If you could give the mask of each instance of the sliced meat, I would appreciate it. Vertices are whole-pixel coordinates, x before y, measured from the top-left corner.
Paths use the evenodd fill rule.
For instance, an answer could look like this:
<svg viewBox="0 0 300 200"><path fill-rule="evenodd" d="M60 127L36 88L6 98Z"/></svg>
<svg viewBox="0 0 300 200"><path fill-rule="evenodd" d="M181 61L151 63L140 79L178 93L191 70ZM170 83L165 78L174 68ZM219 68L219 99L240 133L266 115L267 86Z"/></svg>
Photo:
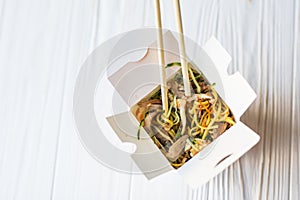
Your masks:
<svg viewBox="0 0 300 200"><path fill-rule="evenodd" d="M218 125L218 128L214 129L212 133L212 135L214 139L221 135L223 133L224 133L227 127L227 123L223 122L217 122L213 125Z"/></svg>
<svg viewBox="0 0 300 200"><path fill-rule="evenodd" d="M143 107L145 107L149 105L150 104L162 104L162 101L159 99L150 99L148 100L144 100L138 103L138 106Z"/></svg>
<svg viewBox="0 0 300 200"><path fill-rule="evenodd" d="M169 145L171 145L171 141L173 143L172 139L169 137L168 132L164 130L165 129L158 124L154 124L154 123L150 126L152 126L153 133L160 142L165 147Z"/></svg>
<svg viewBox="0 0 300 200"><path fill-rule="evenodd" d="M188 137L188 135L183 135L185 136L180 137L176 142L171 145L167 153L166 154L167 159L172 162L176 161L182 153L184 150L186 143L186 141Z"/></svg>
<svg viewBox="0 0 300 200"><path fill-rule="evenodd" d="M168 86L173 94L174 94L178 97L180 97L178 98L184 97L184 91L182 89L183 86L179 84L174 80L172 80L168 82Z"/></svg>
<svg viewBox="0 0 300 200"><path fill-rule="evenodd" d="M150 137L154 136L158 139L161 144L165 146L166 145L170 143L170 142L168 139L169 135L168 134L161 125L157 123L155 119L158 113L160 112L149 112L149 113L146 117L144 123L144 128Z"/></svg>
<svg viewBox="0 0 300 200"><path fill-rule="evenodd" d="M161 100L157 99L150 99L150 100L139 102L137 105L139 106L136 111L135 113L136 117L139 120L137 121L141 121L144 117L146 112L148 111L152 112L161 108L162 107L161 104L162 104Z"/></svg>
<svg viewBox="0 0 300 200"><path fill-rule="evenodd" d="M153 121L158 113L156 112L149 112L149 113L146 117L144 123L144 128L150 136L150 137L154 136L152 134L153 130L152 128L153 124Z"/></svg>
<svg viewBox="0 0 300 200"><path fill-rule="evenodd" d="M178 106L180 113L181 123L182 127L182 131L181 135L183 135L185 133L187 121L186 116L186 100L184 99L178 99L177 102L178 102Z"/></svg>

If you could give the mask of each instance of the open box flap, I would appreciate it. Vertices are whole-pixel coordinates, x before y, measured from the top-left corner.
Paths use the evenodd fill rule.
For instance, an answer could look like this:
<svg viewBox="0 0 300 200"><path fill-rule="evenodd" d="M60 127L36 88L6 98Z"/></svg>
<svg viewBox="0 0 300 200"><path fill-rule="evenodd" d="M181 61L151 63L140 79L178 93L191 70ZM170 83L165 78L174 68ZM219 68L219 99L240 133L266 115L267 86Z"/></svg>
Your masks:
<svg viewBox="0 0 300 200"><path fill-rule="evenodd" d="M108 74L108 78L116 90L129 107L131 107L137 103L142 98L160 84L160 74L158 66L157 49L157 45L154 40L149 46L144 56L135 62L129 62L120 68L113 74ZM169 30L164 34L165 56L165 63L179 62L177 61L180 60L178 50L178 43ZM178 67L172 68L166 68L166 76L167 78L171 76L179 69Z"/></svg>
<svg viewBox="0 0 300 200"><path fill-rule="evenodd" d="M136 151L131 156L137 165L140 170L145 174L148 179L154 178L154 177L164 173L173 169L170 165L169 162L153 142L144 129L141 129L139 141L137 138L137 132L139 125L131 112L125 112L107 118L107 120L122 142L126 142L131 143L136 145Z"/></svg>
<svg viewBox="0 0 300 200"><path fill-rule="evenodd" d="M204 45L202 48L212 60L214 62L215 66L218 70L219 71L221 76L223 77L227 75L227 69L231 61L231 57L229 54L218 41L215 37L211 37Z"/></svg>
<svg viewBox="0 0 300 200"><path fill-rule="evenodd" d="M251 148L259 141L260 137L253 131L241 122L239 121L209 145L202 150L192 159L189 162L185 163L184 167L179 168L178 172L183 175L184 179L190 186L195 187L202 185L208 181L213 177L222 171L231 164L239 158Z"/></svg>
<svg viewBox="0 0 300 200"><path fill-rule="evenodd" d="M223 83L225 91L226 91L224 100L232 111L236 119L239 119L242 115L245 112L255 99L257 95L256 94L246 80L241 76L239 72L237 72L232 75L223 78Z"/></svg>
<svg viewBox="0 0 300 200"><path fill-rule="evenodd" d="M228 105L234 114L235 118L239 119L240 117L246 110L256 98L256 94L246 80L241 76L239 72L236 72L232 75L228 75L227 70L229 65L231 61L231 57L229 54L222 46L215 37L211 37L205 44L203 47L204 52L208 55L211 59L218 71L221 77L224 89L226 91L223 97L221 92L221 95L217 87L216 89L219 94L225 101Z"/></svg>

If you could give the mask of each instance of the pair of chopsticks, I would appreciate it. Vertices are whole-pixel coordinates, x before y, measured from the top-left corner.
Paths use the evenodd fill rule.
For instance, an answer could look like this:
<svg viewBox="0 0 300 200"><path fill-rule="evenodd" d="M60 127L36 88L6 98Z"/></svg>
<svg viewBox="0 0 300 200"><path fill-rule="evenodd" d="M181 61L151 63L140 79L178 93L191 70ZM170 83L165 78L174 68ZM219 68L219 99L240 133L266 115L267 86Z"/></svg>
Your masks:
<svg viewBox="0 0 300 200"><path fill-rule="evenodd" d="M167 85L165 68L164 49L162 30L161 16L160 7L160 0L154 0L155 2L156 19L157 29L158 52L158 56L160 69L161 91L163 108L166 115L168 112L168 108ZM189 78L188 73L188 67L186 59L185 45L184 40L182 24L180 7L180 3L179 0L174 0L174 7L176 18L177 29L179 33L179 42L180 58L183 77L185 96L189 96L191 95Z"/></svg>

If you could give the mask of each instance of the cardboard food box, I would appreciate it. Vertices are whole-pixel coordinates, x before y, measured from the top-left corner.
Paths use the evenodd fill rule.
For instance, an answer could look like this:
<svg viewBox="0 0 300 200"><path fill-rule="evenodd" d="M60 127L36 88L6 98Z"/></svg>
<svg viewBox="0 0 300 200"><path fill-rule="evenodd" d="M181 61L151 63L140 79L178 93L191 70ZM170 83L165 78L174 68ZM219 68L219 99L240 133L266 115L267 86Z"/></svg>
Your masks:
<svg viewBox="0 0 300 200"><path fill-rule="evenodd" d="M203 47L193 46L190 50L187 45L187 53L189 62L192 62L194 67L203 74L210 83L216 83L215 89L219 95L229 107L234 117L236 123L178 169L174 169L168 160L155 144L145 130L142 128L140 134L141 139L137 139L137 132L139 128L139 122L134 115L137 104L141 99L149 97L160 88L159 71L157 63L157 50L155 41L151 44L143 58L138 61L128 63L112 74L108 78L116 90L127 104L130 109L126 112L107 117L107 119L112 128L122 142L132 143L136 145L136 150L131 156L138 167L145 176L150 179L168 172L174 170L181 174L186 182L193 187L197 187L205 183L215 176L243 155L259 141L260 137L239 120L241 116L255 99L256 95L245 79L237 72L232 75L228 75L227 68L232 58L215 38L210 38ZM176 36L169 32L164 33L165 53L165 63L179 62L178 44ZM167 68L167 78L172 77L180 67Z"/></svg>

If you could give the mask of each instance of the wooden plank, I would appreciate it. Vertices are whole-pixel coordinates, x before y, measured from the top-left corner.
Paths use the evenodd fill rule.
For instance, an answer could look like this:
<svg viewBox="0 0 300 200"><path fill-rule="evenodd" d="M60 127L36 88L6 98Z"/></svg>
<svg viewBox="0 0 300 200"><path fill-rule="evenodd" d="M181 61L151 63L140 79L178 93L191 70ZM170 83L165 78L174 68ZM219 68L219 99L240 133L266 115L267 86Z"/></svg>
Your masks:
<svg viewBox="0 0 300 200"><path fill-rule="evenodd" d="M64 92L62 89L66 78L65 63L65 54L64 49L69 45L65 42L68 36L64 25L67 25L67 18L62 19L60 13L65 13L65 8L54 5L48 5L41 2L32 2L32 4L24 2L4 1L5 6L1 26L1 37L0 41L1 69L1 137L0 152L1 157L0 184L0 199L48 199L51 194L51 187L53 179L53 173L56 154L56 147L60 123L61 125L61 111Z"/></svg>
<svg viewBox="0 0 300 200"><path fill-rule="evenodd" d="M68 49L79 49L71 51L70 55L77 54L76 64L70 67L68 73L68 80L65 85L66 89L65 100L65 105L62 109L62 123L58 148L55 179L53 185L53 190L52 199L58 199L129 199L131 183L131 175L117 172L100 164L85 150L80 142L76 132L72 114L73 112L71 104L67 103L73 101L73 89L80 66L92 50L106 40L119 33L133 29L143 22L143 2L139 1L133 1L128 4L109 1L102 1L96 2L92 5L88 5L83 1L79 1L69 4L74 6L72 13L77 13L80 9L81 15L74 15L70 22L73 32L69 34L73 40ZM76 33L82 30L88 30L80 39ZM118 10L118 12L112 12L112 10ZM76 40L82 41L79 44ZM125 14L130 12L130 16ZM81 20L81 24L77 23Z"/></svg>

